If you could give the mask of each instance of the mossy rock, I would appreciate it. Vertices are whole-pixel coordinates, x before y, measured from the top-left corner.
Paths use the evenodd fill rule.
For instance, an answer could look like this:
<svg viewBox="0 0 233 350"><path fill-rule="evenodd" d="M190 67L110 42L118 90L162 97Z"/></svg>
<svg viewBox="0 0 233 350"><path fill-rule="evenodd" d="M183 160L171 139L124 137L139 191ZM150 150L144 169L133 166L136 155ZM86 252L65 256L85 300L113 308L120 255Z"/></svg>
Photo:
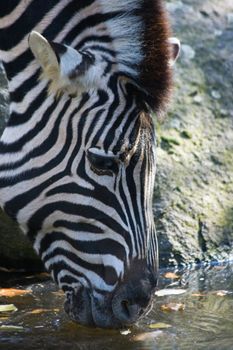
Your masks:
<svg viewBox="0 0 233 350"><path fill-rule="evenodd" d="M1 211L0 212L0 267L13 268L17 269L32 270L30 271L38 270L42 270L43 268L42 264L39 258L35 253L32 247L31 243L27 238L19 229L17 225L7 216Z"/></svg>
<svg viewBox="0 0 233 350"><path fill-rule="evenodd" d="M33 271L36 270L42 270L43 268L42 264L40 260L36 254L35 254L31 243L20 230L18 227L18 225L11 220L0 210L0 267L29 270ZM9 113L8 109L9 101L9 96L7 88L7 82L4 71L0 64L0 129L0 136L4 129Z"/></svg>
<svg viewBox="0 0 233 350"><path fill-rule="evenodd" d="M193 55L185 57L186 52L182 52L175 68L175 94L169 115L163 124L158 126L158 144L157 157L158 161L154 209L159 240L160 260L162 265L182 263L191 263L206 260L213 260L231 259L233 252L233 123L233 102L232 98L233 84L233 49L232 45L233 25L226 22L226 14L233 13L233 3L229 2L222 3L216 0L209 2L185 0L181 2L171 1L167 4L170 9L175 33L180 38L182 43L192 49Z"/></svg>

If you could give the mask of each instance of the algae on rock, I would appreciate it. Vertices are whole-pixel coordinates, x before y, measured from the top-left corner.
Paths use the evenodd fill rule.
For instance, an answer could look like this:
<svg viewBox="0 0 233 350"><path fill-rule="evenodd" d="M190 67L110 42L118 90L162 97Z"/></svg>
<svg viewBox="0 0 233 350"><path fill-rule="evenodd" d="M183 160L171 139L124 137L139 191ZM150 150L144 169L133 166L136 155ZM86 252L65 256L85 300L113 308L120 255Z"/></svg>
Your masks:
<svg viewBox="0 0 233 350"><path fill-rule="evenodd" d="M184 45L190 46L195 54L191 56L181 51L181 56L176 65L175 84L175 94L170 114L163 124L158 127L158 159L154 210L159 240L160 259L162 264L195 262L213 259L228 259L233 251L233 144L233 49L232 45L233 27L228 25L226 21L227 14L233 10L233 3L228 1L220 3L216 0L209 2L205 2L185 0L182 6L174 6L179 2L175 1L168 2L168 7L171 11L175 33Z"/></svg>

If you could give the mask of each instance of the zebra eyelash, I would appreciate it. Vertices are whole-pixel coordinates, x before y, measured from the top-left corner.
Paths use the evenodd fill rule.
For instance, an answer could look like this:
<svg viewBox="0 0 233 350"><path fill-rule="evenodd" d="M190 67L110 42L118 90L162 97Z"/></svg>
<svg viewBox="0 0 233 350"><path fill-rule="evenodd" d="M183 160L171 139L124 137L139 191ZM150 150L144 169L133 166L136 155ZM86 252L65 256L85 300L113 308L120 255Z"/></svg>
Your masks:
<svg viewBox="0 0 233 350"><path fill-rule="evenodd" d="M90 164L91 169L98 175L106 175L113 176L114 174L117 175L119 168L120 159L119 155L103 153L100 149L96 148L91 148L85 153L87 154L87 158Z"/></svg>

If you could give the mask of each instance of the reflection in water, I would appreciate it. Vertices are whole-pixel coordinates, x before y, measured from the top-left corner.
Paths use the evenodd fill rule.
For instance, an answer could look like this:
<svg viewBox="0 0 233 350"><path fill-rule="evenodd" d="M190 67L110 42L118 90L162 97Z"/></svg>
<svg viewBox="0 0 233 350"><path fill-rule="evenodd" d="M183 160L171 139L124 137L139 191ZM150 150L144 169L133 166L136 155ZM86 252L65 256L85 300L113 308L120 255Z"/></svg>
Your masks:
<svg viewBox="0 0 233 350"><path fill-rule="evenodd" d="M13 313L0 313L0 325L7 325L22 326L21 330L0 328L0 349L42 349L47 350L51 349L100 350L117 349L132 350L146 349L155 350L175 349L200 350L233 350L233 265L220 265L188 271L176 271L176 274L181 275L181 279L175 278L171 280L164 278L165 271L161 271L160 288L186 288L186 293L178 295L156 296L152 312L136 326L130 330L130 334L124 335L118 331L84 328L69 321L63 310L63 294L59 292L51 281L45 281L29 284L27 279L22 279L20 283L11 286L31 289L32 293L10 297L0 297L0 304L14 304L19 310ZM181 303L185 305L184 311L162 311L161 306L170 303ZM158 322L171 326L165 329L157 329ZM149 324L155 324L154 329L149 328ZM7 284L1 283L2 288ZM181 282L185 285L180 286Z"/></svg>

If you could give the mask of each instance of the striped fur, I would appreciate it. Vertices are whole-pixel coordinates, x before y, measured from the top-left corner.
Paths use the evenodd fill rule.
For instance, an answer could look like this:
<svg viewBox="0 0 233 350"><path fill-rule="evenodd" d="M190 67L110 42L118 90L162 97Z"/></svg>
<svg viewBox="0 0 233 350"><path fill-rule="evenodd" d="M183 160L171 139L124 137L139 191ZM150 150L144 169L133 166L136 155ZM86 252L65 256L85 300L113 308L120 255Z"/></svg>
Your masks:
<svg viewBox="0 0 233 350"><path fill-rule="evenodd" d="M14 0L0 5L0 57L3 61L9 81L10 101L10 119L1 139L0 148L0 201L3 208L20 226L32 241L35 249L60 287L68 293L81 285L101 293L112 293L118 284L126 281L135 261L143 261L156 272L157 264L157 246L152 211L152 199L155 174L155 134L149 110L161 111L168 100L171 86L170 49L168 44L169 28L161 2L157 0L66 0L58 1L26 0L19 1ZM33 30L40 32L54 48L58 43L63 45L61 53L57 54L57 73L44 73L40 80L41 68L28 47L28 35ZM82 55L92 57L91 66L81 65L86 68L80 73ZM65 84L58 83L63 76L68 77ZM68 69L69 64L76 76ZM73 66L69 60L78 64ZM68 49L72 54L67 56Z"/></svg>

